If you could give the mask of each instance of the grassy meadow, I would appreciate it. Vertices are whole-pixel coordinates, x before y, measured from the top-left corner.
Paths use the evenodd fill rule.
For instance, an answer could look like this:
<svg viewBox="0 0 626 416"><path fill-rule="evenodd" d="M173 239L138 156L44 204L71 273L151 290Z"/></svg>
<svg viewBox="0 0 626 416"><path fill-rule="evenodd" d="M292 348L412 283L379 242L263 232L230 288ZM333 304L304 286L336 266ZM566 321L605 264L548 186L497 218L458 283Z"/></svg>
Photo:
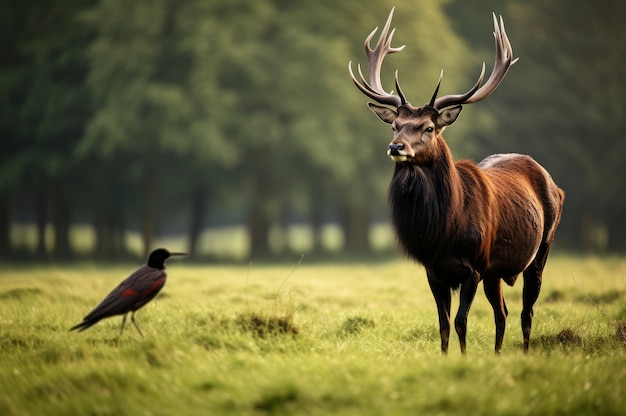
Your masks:
<svg viewBox="0 0 626 416"><path fill-rule="evenodd" d="M536 305L530 355L523 355L520 322L522 281L504 291L510 313L502 356L493 355L494 328L492 311L480 288L469 316L467 357L461 356L454 332L448 357L440 354L436 308L421 266L402 260L357 263L311 264L295 259L292 265L189 265L183 260L170 260L168 284L154 301L136 314L146 338L141 338L129 321L120 337L121 316L105 320L81 334L67 331L138 265L115 266L105 270L92 263L70 266L4 266L0 278L0 415L185 415L190 414L235 415L294 414L300 415L515 414L567 415L584 414L624 414L626 402L626 259L558 255L548 260L542 292ZM458 304L458 296L452 302L455 311Z"/></svg>

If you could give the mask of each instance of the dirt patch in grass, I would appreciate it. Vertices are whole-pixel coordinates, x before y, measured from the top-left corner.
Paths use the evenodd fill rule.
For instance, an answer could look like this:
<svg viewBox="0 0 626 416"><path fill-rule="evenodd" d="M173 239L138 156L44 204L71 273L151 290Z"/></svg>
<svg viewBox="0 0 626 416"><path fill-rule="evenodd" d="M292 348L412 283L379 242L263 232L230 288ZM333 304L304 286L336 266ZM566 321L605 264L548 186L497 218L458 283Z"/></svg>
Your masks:
<svg viewBox="0 0 626 416"><path fill-rule="evenodd" d="M570 328L565 328L557 334L556 338L560 345L566 348L575 347L581 347L583 344L583 340L581 336L576 333L576 331Z"/></svg>
<svg viewBox="0 0 626 416"><path fill-rule="evenodd" d="M37 350L46 344L42 339L35 335L28 335L8 333L0 336L0 352L5 353L12 353L16 351L31 351Z"/></svg>
<svg viewBox="0 0 626 416"><path fill-rule="evenodd" d="M616 324L616 331L615 336L619 343L620 342L622 346L626 347L626 321L618 321Z"/></svg>
<svg viewBox="0 0 626 416"><path fill-rule="evenodd" d="M261 411L269 413L290 413L290 407L298 401L300 397L298 390L294 387L289 387L282 391L272 392L263 397L254 404L254 408Z"/></svg>
<svg viewBox="0 0 626 416"><path fill-rule="evenodd" d="M401 341L410 342L426 341L431 342L437 342L440 338L439 331L437 327L431 326L427 327L417 327L407 332L399 338Z"/></svg>
<svg viewBox="0 0 626 416"><path fill-rule="evenodd" d="M558 302L565 301L567 297L565 293L559 290L553 290L549 292L543 297L542 301L548 303L554 303Z"/></svg>
<svg viewBox="0 0 626 416"><path fill-rule="evenodd" d="M609 290L604 292L591 295L585 294L578 296L577 300L581 302L587 302L591 300L593 303L598 305L609 304L616 302L621 302L626 297L626 293L622 290L615 290Z"/></svg>
<svg viewBox="0 0 626 416"><path fill-rule="evenodd" d="M584 347L583 338L578 334L576 330L568 327L563 329L556 334L547 334L538 336L537 338L531 339L531 345L536 345L546 350L552 350L560 347L560 348L568 350L574 348Z"/></svg>
<svg viewBox="0 0 626 416"><path fill-rule="evenodd" d="M16 288L1 292L0 293L0 300L22 300L39 296L43 295L47 296L46 292L39 288L33 287L23 287L19 288Z"/></svg>
<svg viewBox="0 0 626 416"><path fill-rule="evenodd" d="M286 335L297 336L300 331L298 327L294 322L293 318L293 314L289 313L272 315L255 312L245 312L237 316L235 320L236 325L243 330L251 333L261 338L278 335Z"/></svg>
<svg viewBox="0 0 626 416"><path fill-rule="evenodd" d="M354 317L351 317L345 320L341 327L340 332L341 335L355 335L361 332L362 329L367 328L374 328L375 324L374 320L367 318L358 316Z"/></svg>
<svg viewBox="0 0 626 416"><path fill-rule="evenodd" d="M531 339L531 348L536 346L546 351L557 350L572 352L578 351L593 354L609 350L616 350L622 347L626 347L626 322L622 321L621 324L616 327L616 331L614 335L581 335L580 331L576 329L567 327L556 334L545 335L541 335L536 338Z"/></svg>

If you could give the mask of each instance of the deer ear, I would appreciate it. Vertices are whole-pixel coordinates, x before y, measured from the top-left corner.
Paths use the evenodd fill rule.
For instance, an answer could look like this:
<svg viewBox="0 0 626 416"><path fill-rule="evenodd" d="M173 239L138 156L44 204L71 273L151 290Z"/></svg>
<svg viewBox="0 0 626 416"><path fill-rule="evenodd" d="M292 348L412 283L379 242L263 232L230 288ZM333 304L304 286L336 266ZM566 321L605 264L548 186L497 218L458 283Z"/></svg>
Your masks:
<svg viewBox="0 0 626 416"><path fill-rule="evenodd" d="M398 113L395 111L389 108L377 105L372 103L368 103L369 108L384 122L388 124L392 124L394 120L398 117Z"/></svg>
<svg viewBox="0 0 626 416"><path fill-rule="evenodd" d="M462 109L462 105L458 105L453 107L447 108L440 112L436 119L436 123L438 127L445 127L455 122L459 115Z"/></svg>

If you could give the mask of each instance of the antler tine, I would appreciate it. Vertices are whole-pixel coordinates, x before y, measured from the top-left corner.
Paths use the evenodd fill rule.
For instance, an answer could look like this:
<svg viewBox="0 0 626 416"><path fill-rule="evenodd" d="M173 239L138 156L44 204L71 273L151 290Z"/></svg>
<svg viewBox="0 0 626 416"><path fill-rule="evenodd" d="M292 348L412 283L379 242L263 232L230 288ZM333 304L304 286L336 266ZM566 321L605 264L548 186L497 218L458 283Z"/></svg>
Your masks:
<svg viewBox="0 0 626 416"><path fill-rule="evenodd" d="M353 82L364 94L382 104L393 105L397 107L407 103L406 99L401 91L396 72L396 88L398 91L398 95L391 94L385 92L382 86L380 75L383 60L386 55L400 51L406 46L394 47L390 47L395 30L394 28L389 34L389 30L395 8L392 8L388 18L374 49L371 48L371 41L378 29L377 27L366 37L364 44L368 61L369 73L369 84L366 80L362 73L359 64L358 69L361 81L357 80L352 71L351 62L349 64L349 72Z"/></svg>
<svg viewBox="0 0 626 416"><path fill-rule="evenodd" d="M476 82L470 90L463 94L453 95L447 95L435 100L437 94L442 80L443 74L443 69L442 71L437 85L429 106L437 109L441 109L449 107L455 105L468 103L468 99L474 95L479 88L484 78L485 72L485 64L483 61L481 72Z"/></svg>
<svg viewBox="0 0 626 416"><path fill-rule="evenodd" d="M494 35L496 47L496 56L493 70L489 78L481 88L471 97L466 102L467 104L482 100L491 94L499 85L506 75L511 65L517 62L518 59L512 60L513 52L512 47L504 29L504 21L500 15L500 26L494 12L493 14L494 26Z"/></svg>
<svg viewBox="0 0 626 416"><path fill-rule="evenodd" d="M495 13L493 13L494 31L496 54L493 70L485 84L480 86L484 74L485 66L484 62L480 78L471 90L466 93L459 95L450 95L442 97L436 100L434 104L434 108L441 109L459 104L470 104L482 100L491 94L503 80L511 66L518 61L518 59L512 60L513 51L512 47L504 29L504 23L501 15L499 25Z"/></svg>
<svg viewBox="0 0 626 416"><path fill-rule="evenodd" d="M398 70L396 70L395 75L395 84L398 95L400 97L401 103L403 105L408 103L404 94L402 91L399 83Z"/></svg>
<svg viewBox="0 0 626 416"><path fill-rule="evenodd" d="M444 72L442 68L438 82L432 97L428 105L433 108L435 104L435 100L439 90L443 77Z"/></svg>

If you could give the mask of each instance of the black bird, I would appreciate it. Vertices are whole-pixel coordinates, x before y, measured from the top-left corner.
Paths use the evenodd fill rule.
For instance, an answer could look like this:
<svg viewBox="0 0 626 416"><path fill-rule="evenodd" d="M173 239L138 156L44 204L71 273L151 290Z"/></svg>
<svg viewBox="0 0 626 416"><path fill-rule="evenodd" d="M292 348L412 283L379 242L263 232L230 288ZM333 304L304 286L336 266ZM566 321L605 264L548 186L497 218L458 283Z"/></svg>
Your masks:
<svg viewBox="0 0 626 416"><path fill-rule="evenodd" d="M167 277L165 262L169 257L174 256L186 255L186 253L170 253L167 249L160 248L153 251L150 255L147 264L140 267L121 283L97 306L86 316L82 322L72 327L70 331L75 330L82 331L96 324L102 319L117 315L123 315L120 336L123 331L127 315L131 311L131 320L142 337L142 332L135 320L135 312L146 304L156 296L165 284Z"/></svg>

